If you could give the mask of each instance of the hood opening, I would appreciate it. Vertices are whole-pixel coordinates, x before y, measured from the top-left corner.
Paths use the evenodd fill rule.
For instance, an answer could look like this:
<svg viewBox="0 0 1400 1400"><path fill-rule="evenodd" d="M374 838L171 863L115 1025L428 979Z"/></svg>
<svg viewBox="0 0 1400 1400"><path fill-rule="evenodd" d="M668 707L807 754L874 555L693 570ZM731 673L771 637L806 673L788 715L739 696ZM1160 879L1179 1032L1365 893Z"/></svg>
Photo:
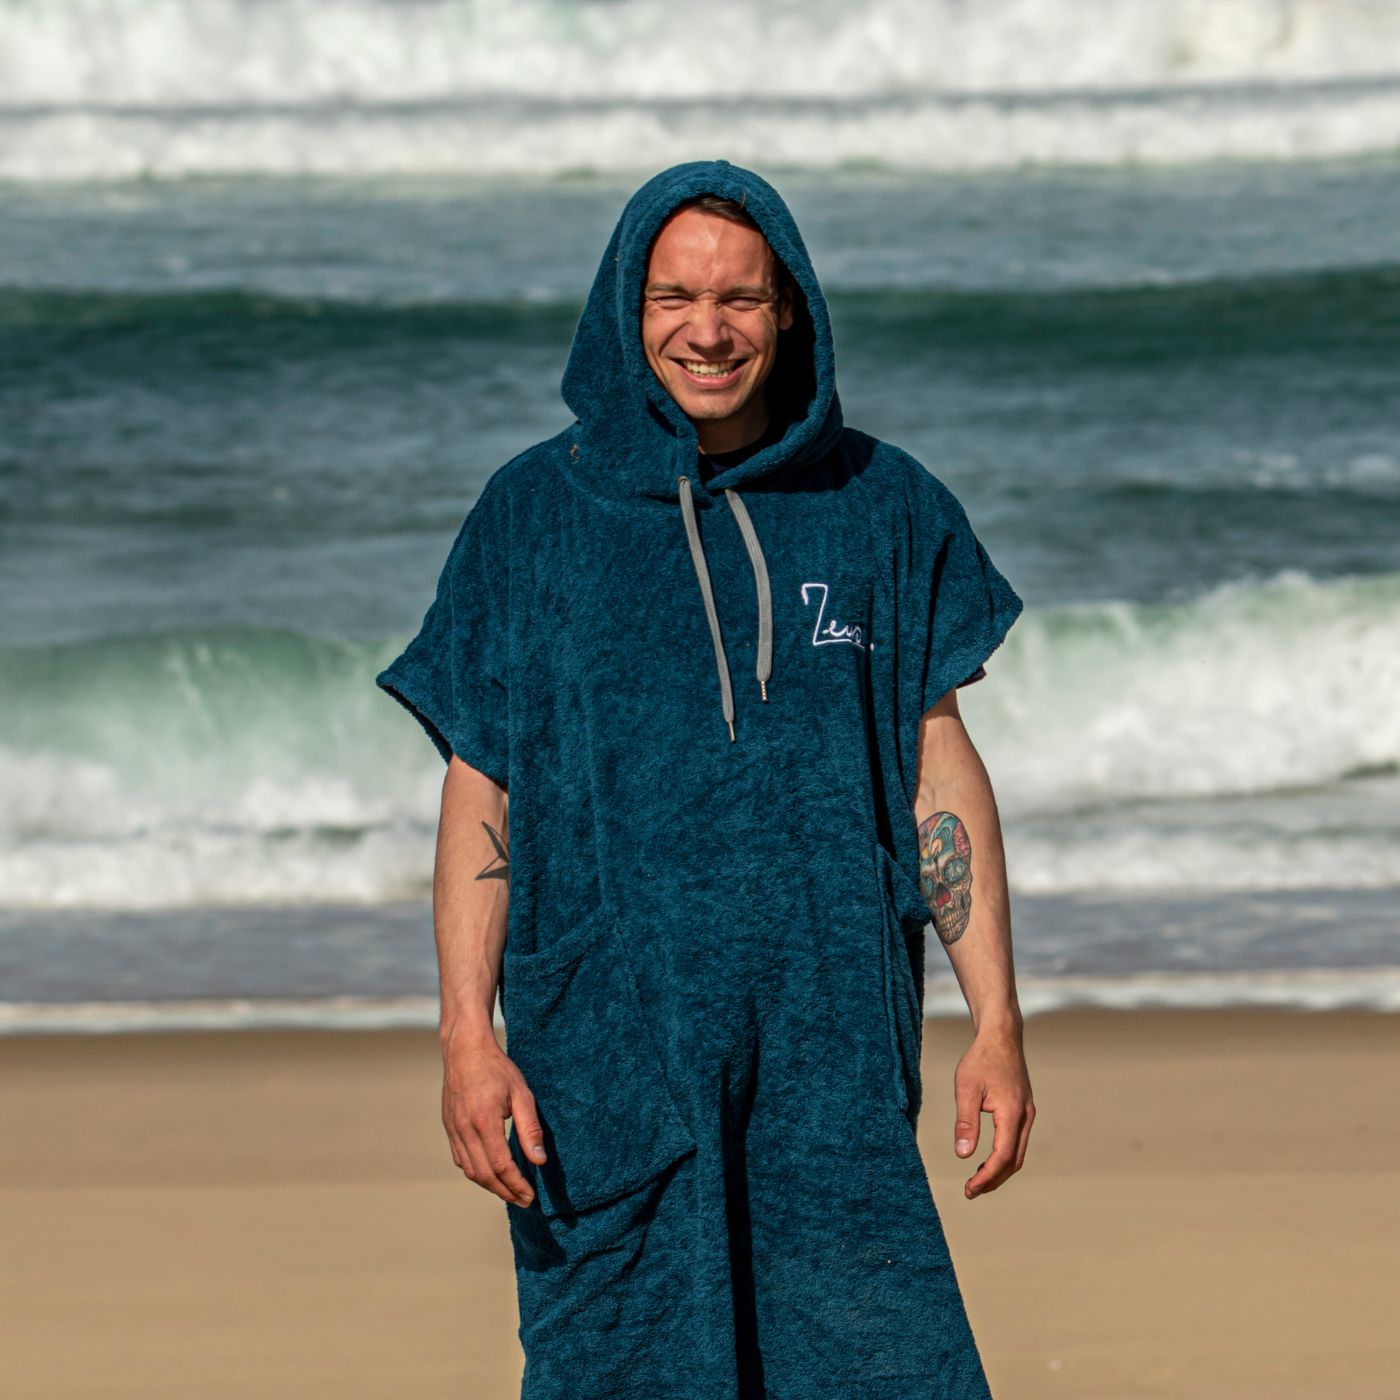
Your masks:
<svg viewBox="0 0 1400 1400"><path fill-rule="evenodd" d="M779 334L777 359L765 385L770 419L785 428L781 439L716 477L718 488L733 487L819 459L833 448L844 424L835 385L834 351L825 300L793 217L778 192L756 173L722 160L691 162L671 167L648 180L630 197L614 228L578 323L562 383L563 398L579 421L563 468L585 491L626 500L676 503L680 473L694 474L699 442L693 425L650 368L641 340L642 291L650 250L662 226L677 206L698 195L711 194L743 204L794 283L793 326ZM695 504L707 504L714 498L700 485Z"/></svg>
<svg viewBox="0 0 1400 1400"><path fill-rule="evenodd" d="M786 330L779 331L777 357L765 385L770 423L780 424L784 428L801 423L810 412L818 391L814 363L816 335L806 295L793 278L793 325Z"/></svg>

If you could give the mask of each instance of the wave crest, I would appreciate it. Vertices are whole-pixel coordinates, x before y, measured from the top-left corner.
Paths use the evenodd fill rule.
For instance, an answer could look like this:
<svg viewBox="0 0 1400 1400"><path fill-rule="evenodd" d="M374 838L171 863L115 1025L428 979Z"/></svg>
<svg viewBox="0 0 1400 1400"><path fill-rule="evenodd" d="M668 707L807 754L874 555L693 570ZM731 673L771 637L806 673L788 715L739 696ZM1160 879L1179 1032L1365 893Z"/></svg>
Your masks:
<svg viewBox="0 0 1400 1400"><path fill-rule="evenodd" d="M1303 858L1324 822L1335 825L1329 874L1341 886L1400 881L1393 836L1400 756L1399 574L1324 582L1291 573L1261 583L1227 585L1186 603L1029 608L988 669L988 680L963 692L963 712L997 782L1014 875L1023 889L1156 887L1189 875L1197 888L1251 888L1319 877ZM0 905L143 908L226 903L367 902L420 897L430 888L431 839L440 791L441 766L415 729L373 689L372 676L398 649L390 643L312 638L282 631L219 629L0 651L0 790ZM1064 860L1068 829L1078 833L1073 869ZM1249 798L1249 813L1231 812L1230 798Z"/></svg>
<svg viewBox="0 0 1400 1400"><path fill-rule="evenodd" d="M12 179L174 177L193 174L499 174L637 170L714 154L718 103L729 158L770 168L871 164L923 170L1325 156L1392 150L1400 146L1400 11L1364 0L1178 0L1132 5L1106 0L878 0L863 6L717 0L706 9L707 45L696 48L692 14L660 0L624 0L560 5L549 0L164 0L138 5L86 0L0 1L0 177Z"/></svg>

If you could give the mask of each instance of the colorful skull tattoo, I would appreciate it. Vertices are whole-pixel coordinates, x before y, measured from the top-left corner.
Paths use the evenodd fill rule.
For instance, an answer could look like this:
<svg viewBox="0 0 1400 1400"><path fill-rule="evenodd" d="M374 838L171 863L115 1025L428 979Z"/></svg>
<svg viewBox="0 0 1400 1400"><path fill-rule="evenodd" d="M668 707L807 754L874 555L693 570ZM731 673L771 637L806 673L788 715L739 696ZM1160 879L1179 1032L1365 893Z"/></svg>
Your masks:
<svg viewBox="0 0 1400 1400"><path fill-rule="evenodd" d="M931 815L920 826L920 886L932 913L936 930L944 944L954 943L965 930L970 919L972 877L970 840L965 825L955 814L939 811Z"/></svg>

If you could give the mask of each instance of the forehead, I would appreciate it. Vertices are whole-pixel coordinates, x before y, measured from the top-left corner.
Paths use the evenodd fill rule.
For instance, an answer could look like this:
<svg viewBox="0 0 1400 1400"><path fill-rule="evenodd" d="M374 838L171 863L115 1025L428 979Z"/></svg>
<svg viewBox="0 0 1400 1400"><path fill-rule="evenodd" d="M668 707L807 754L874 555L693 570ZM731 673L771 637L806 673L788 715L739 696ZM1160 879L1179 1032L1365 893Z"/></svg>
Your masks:
<svg viewBox="0 0 1400 1400"><path fill-rule="evenodd" d="M648 261L647 278L684 285L693 280L708 281L720 277L740 280L765 281L770 273L774 258L765 238L756 230L717 215L697 210L684 210L668 219L655 240Z"/></svg>

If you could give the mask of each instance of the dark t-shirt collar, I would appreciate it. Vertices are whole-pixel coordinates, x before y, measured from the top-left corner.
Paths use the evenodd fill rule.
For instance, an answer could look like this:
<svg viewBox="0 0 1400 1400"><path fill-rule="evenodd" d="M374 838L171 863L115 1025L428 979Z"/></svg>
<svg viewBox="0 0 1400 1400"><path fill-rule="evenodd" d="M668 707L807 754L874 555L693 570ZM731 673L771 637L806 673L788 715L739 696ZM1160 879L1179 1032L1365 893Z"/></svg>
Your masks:
<svg viewBox="0 0 1400 1400"><path fill-rule="evenodd" d="M706 483L719 472L737 464L781 438L785 426L771 418L763 433L755 440L739 448L727 452L708 454L699 452L697 464L701 480Z"/></svg>

